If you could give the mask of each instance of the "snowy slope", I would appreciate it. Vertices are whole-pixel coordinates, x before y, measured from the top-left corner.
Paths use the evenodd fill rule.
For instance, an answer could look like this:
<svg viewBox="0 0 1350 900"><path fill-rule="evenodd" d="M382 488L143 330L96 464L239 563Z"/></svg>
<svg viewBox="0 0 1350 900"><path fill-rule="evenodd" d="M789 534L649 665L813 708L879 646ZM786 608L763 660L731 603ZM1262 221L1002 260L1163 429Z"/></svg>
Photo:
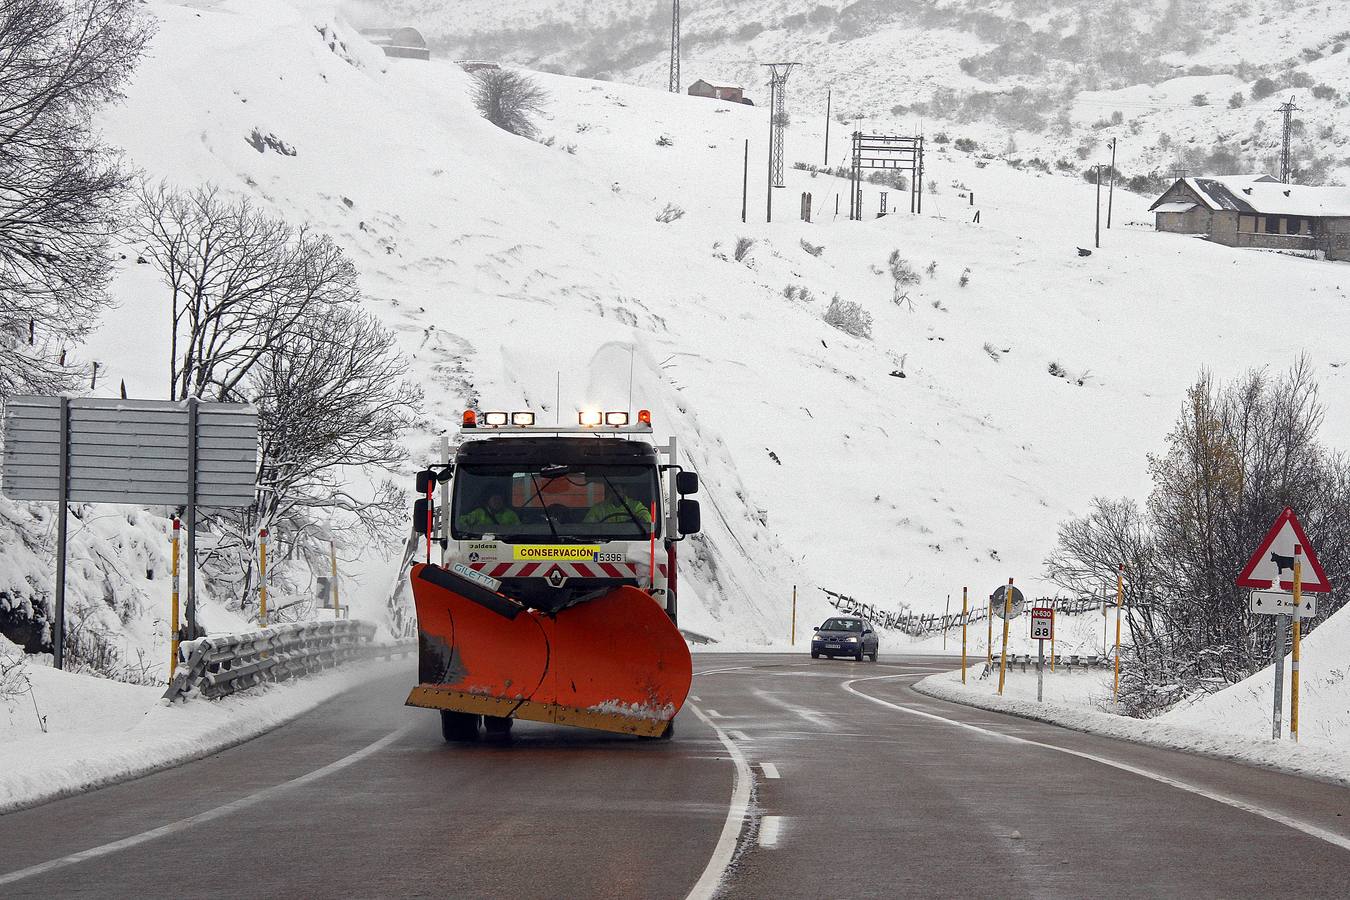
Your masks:
<svg viewBox="0 0 1350 900"><path fill-rule="evenodd" d="M1350 103L1350 25L1338 0L1293 4L1275 0L1089 0L947 0L941 3L870 0L705 0L683 3L683 86L699 79L745 86L756 102L766 102L764 61L797 60L804 64L789 82L789 108L796 121L823 116L826 90L833 88L834 110L842 124L860 121L870 129L943 131L977 140L988 152L1001 153L1014 138L1018 156L1082 166L1081 146L1094 162L1105 161L1109 140L1119 139L1119 166L1130 175L1185 165L1193 171L1219 146L1240 156L1247 167L1269 168L1278 148L1277 104L1292 95L1301 109L1293 147L1296 157L1322 156L1342 181L1350 177L1345 109ZM487 58L663 88L668 78L670 3L645 0L466 0L450 5L430 0L376 0L348 5L363 22L419 26L436 49L451 58ZM1017 115L994 115L1011 90L1027 90L1048 128L1028 131ZM1255 101L1250 90L1264 76L1282 88L1278 94ZM982 92L989 103L965 109L954 107L952 98ZM1243 94L1244 106L1232 110L1227 103L1234 92ZM1207 106L1193 105L1196 94L1205 95Z"/></svg>
<svg viewBox="0 0 1350 900"><path fill-rule="evenodd" d="M938 193L925 198L925 215L849 223L832 215L840 182L792 170L770 227L762 224L764 112L612 83L543 75L552 100L541 130L551 147L496 131L472 110L469 77L449 62L383 61L327 3L224 2L151 5L163 25L125 103L102 117L108 136L151 176L186 185L209 179L334 235L356 258L371 307L399 332L428 393L425 430L412 437L410 472L467 404L554 412L555 377L562 373L562 418L586 404L619 409L627 403L631 352L633 406L652 408L659 432L677 432L690 464L704 476L706 537L693 545L682 625L716 637L749 642L783 639L793 583L800 585L799 623L827 614L815 583L888 608L936 609L965 583L979 596L1013 574L1033 591L1056 524L1099 494L1140 494L1145 488L1144 452L1157 448L1200 365L1227 376L1256 363L1283 366L1307 348L1325 378L1331 444L1350 438L1342 341L1350 279L1346 267L1236 250L1147 230L1146 199L1116 192L1115 223L1098 255L1081 259L1073 248L1092 245L1092 188L1070 179L1023 173L957 153L929 155ZM156 326L164 292L131 253L116 289L122 303L86 352L142 397L161 394L165 359L126 338ZM834 292L875 315L873 340L849 338L820 319ZM920 272L937 262L903 307L894 304L885 261L896 248ZM389 565L371 548L362 603L376 609L388 584ZM790 130L789 160L815 157L822 135L807 124ZM740 155L751 138L751 223L740 225ZM295 157L257 152L244 140L255 127L295 146ZM1327 324L1317 330L1281 328L1292 305ZM795 222L797 196L815 192L816 225ZM739 236L758 241L742 264L730 252ZM667 225L655 217L672 202L687 214ZM807 287L813 299L785 298L789 284ZM1074 378L1049 375L1054 361Z"/></svg>
<svg viewBox="0 0 1350 900"><path fill-rule="evenodd" d="M1302 644L1301 661L1300 742L1345 748L1350 740L1350 683L1350 614L1344 609L1324 621ZM1271 732L1274 703L1274 666L1270 665L1243 681L1215 694L1200 697L1176 707L1159 717L1160 721L1234 733L1250 737L1268 736ZM1286 735L1290 724L1291 660L1286 658L1282 720Z"/></svg>

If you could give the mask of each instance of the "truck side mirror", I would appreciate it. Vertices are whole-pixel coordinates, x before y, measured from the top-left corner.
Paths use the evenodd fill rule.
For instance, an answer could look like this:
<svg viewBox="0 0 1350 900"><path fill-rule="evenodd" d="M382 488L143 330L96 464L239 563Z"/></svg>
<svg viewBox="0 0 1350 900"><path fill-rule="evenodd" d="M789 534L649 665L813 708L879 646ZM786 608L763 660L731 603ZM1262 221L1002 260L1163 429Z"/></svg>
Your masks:
<svg viewBox="0 0 1350 900"><path fill-rule="evenodd" d="M677 493L683 496L697 493L699 489L699 481L697 473L684 471L676 472L676 487Z"/></svg>
<svg viewBox="0 0 1350 900"><path fill-rule="evenodd" d="M698 501L681 499L678 504L678 526L681 536L696 534L701 531L701 513Z"/></svg>
<svg viewBox="0 0 1350 900"><path fill-rule="evenodd" d="M427 469L418 472L416 476L416 492L421 495L425 495L431 488L435 481L435 475L431 470Z"/></svg>
<svg viewBox="0 0 1350 900"><path fill-rule="evenodd" d="M423 535L427 534L428 518L429 512L431 508L430 503L427 498L423 497L415 501L412 516L413 520L412 522L414 534Z"/></svg>

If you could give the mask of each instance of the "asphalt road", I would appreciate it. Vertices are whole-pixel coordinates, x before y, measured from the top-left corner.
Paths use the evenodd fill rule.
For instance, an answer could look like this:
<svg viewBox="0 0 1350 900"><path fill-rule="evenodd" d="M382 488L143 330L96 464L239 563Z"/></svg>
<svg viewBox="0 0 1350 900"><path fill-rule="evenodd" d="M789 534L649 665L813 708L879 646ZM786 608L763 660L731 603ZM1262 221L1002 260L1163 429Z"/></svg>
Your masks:
<svg viewBox="0 0 1350 900"><path fill-rule="evenodd" d="M707 655L696 657L694 690L671 742L652 742L521 722L508 744L445 745L435 713L402 707L415 667L360 688L263 737L173 770L0 817L0 897L133 897L257 896L350 897L733 897L1346 897L1350 889L1350 790L1222 761L1124 743L921 697L908 687L917 677L952 665L949 660L883 657L880 663L813 660L802 656Z"/></svg>

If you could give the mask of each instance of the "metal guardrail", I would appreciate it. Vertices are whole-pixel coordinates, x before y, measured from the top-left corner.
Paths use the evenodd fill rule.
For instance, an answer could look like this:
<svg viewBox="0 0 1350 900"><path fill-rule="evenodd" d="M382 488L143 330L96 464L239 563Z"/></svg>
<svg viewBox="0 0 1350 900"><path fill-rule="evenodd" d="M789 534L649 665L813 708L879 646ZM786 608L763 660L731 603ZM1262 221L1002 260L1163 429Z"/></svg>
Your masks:
<svg viewBox="0 0 1350 900"><path fill-rule="evenodd" d="M208 699L215 699L268 682L277 682L299 677L372 655L372 650L398 652L398 648L375 648L372 642L377 628L373 623L350 620L295 623L273 626L250 633L215 635L181 643L177 670L162 698L167 702L184 698L193 691Z"/></svg>
<svg viewBox="0 0 1350 900"><path fill-rule="evenodd" d="M893 630L898 630L915 637L936 633L966 624L985 620L988 616L988 609L983 603L969 611L964 617L960 614L947 615L900 613L878 609L870 604L859 601L854 598L822 588L830 603L837 609L848 614L862 616L875 625ZM1027 602L1028 607L1051 607L1060 613L1068 615L1079 614L1100 609L1104 601L1100 598L1040 598Z"/></svg>

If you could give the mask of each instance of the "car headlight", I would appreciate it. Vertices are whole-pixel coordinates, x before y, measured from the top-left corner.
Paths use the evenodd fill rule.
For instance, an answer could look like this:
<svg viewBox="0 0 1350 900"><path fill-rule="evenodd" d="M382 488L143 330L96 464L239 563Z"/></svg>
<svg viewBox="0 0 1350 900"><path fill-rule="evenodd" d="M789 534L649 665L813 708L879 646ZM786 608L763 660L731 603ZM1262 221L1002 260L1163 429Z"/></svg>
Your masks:
<svg viewBox="0 0 1350 900"><path fill-rule="evenodd" d="M850 636L844 639L846 642L855 643L858 641L858 638L854 636Z"/></svg>

